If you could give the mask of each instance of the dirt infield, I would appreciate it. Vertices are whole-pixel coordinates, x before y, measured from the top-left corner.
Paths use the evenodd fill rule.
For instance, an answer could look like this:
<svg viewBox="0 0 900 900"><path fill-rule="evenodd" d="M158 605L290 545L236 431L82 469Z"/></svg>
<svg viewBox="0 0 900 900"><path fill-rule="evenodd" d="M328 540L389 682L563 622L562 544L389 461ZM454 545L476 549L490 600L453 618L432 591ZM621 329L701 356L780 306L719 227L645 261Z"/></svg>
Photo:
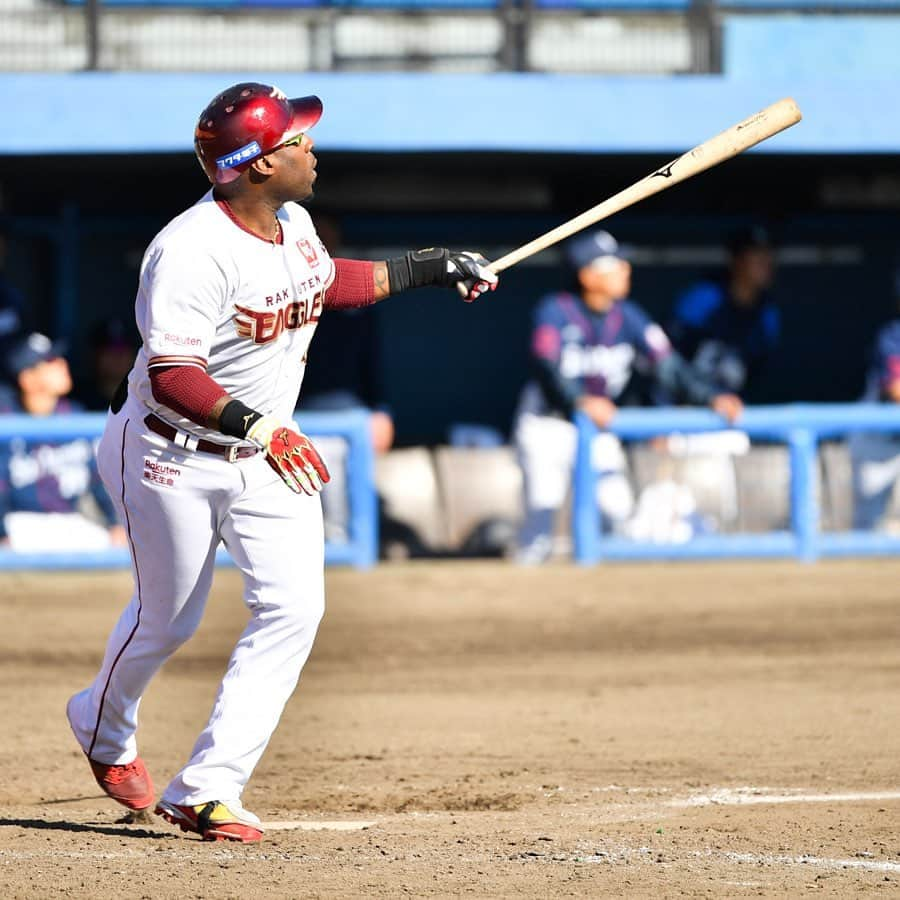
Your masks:
<svg viewBox="0 0 900 900"><path fill-rule="evenodd" d="M0 897L155 898L278 898L380 896L700 896L900 896L900 560L817 564L619 565L588 570L562 565L527 571L498 563L396 564L365 573L330 571L328 611L309 665L244 799L246 806L276 825L257 847L205 843L180 835L162 821L118 825L122 810L100 795L67 728L62 708L69 694L86 684L98 665L107 632L131 588L127 573L1 575L0 738ZM200 632L162 670L142 705L140 746L159 786L181 766L206 716L232 644L244 623L238 575L221 570Z"/></svg>

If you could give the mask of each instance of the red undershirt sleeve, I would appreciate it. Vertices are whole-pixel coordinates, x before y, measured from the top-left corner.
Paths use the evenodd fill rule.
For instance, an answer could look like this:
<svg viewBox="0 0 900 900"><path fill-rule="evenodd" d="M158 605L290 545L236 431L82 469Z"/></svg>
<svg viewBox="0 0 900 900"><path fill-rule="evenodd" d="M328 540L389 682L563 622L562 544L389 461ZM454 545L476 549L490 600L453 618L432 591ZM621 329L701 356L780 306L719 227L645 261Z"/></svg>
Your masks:
<svg viewBox="0 0 900 900"><path fill-rule="evenodd" d="M369 261L334 258L335 273L334 278L324 295L324 307L334 309L363 307L375 303L374 288L374 263Z"/></svg>
<svg viewBox="0 0 900 900"><path fill-rule="evenodd" d="M152 392L155 400L194 422L205 426L212 408L220 398L227 395L226 391L203 370L193 365L154 367L149 370Z"/></svg>
<svg viewBox="0 0 900 900"><path fill-rule="evenodd" d="M191 421L206 426L209 414L217 401L228 393L197 365L175 365L168 367L152 367L149 371L153 398ZM374 289L374 262L368 261L334 258L335 276L324 297L324 307L329 308L352 308L370 305L375 302Z"/></svg>

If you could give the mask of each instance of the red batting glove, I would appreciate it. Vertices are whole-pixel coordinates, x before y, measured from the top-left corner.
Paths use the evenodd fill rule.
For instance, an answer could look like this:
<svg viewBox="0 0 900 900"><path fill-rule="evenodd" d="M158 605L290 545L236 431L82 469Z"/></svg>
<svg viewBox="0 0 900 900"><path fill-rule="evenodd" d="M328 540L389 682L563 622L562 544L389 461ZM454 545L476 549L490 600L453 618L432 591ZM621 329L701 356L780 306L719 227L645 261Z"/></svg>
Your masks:
<svg viewBox="0 0 900 900"><path fill-rule="evenodd" d="M293 492L313 495L322 490L323 486L330 478L326 465L308 438L303 434L276 423L269 417L263 417L256 422L246 436L260 445L266 451L266 461Z"/></svg>
<svg viewBox="0 0 900 900"><path fill-rule="evenodd" d="M281 427L275 431L267 449L267 462L282 478L289 487L298 494L301 490L309 496L319 492L330 479L327 468L315 448L306 436L285 427Z"/></svg>

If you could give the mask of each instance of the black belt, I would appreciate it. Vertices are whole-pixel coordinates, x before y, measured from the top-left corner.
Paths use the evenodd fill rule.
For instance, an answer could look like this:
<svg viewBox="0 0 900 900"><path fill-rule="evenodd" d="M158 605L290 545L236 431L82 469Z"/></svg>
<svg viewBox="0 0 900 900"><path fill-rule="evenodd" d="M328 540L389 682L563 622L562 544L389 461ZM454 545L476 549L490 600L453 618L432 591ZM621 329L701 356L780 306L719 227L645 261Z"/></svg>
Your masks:
<svg viewBox="0 0 900 900"><path fill-rule="evenodd" d="M226 445L200 438L196 438L180 431L154 414L145 416L144 423L153 432L175 443L182 448L213 454L225 458L230 462L252 456L259 452L259 448L254 446L238 445Z"/></svg>

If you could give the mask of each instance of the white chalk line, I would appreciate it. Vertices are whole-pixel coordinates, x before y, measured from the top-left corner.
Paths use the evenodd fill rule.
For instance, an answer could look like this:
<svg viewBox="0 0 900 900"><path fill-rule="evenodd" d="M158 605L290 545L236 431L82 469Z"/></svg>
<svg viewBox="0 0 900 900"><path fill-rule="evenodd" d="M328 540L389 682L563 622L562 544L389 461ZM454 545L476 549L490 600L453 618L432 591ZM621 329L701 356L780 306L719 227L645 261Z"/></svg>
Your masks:
<svg viewBox="0 0 900 900"><path fill-rule="evenodd" d="M736 806L766 804L809 803L881 802L900 799L900 790L817 793L767 787L745 786L734 788L715 788L683 797L636 805L648 809L683 809L714 806ZM146 852L136 848L118 851L18 850L0 849L0 860L7 864L13 861L40 859L122 860L148 858L193 861L284 861L313 859L309 855L285 852L258 853L217 848L201 853L159 848ZM900 862L854 858L828 858L805 854L793 855L737 852L706 849L684 852L676 858L667 853L667 863L677 864L691 858L716 858L733 862L763 865L802 866L835 870L856 870L887 873L900 873ZM286 820L263 823L266 831L297 830L306 831L327 830L341 832L362 830L378 825L378 820ZM647 858L653 853L649 847L621 848L589 854L560 855L551 860L606 863ZM667 788L622 787L611 785L598 790L610 793L638 794L654 792L669 793ZM621 804L609 804L618 809Z"/></svg>
<svg viewBox="0 0 900 900"><path fill-rule="evenodd" d="M264 831L291 830L316 831L321 830L337 831L341 832L363 830L370 828L378 823L374 820L340 820L330 821L297 820L289 821L263 822Z"/></svg>
<svg viewBox="0 0 900 900"><path fill-rule="evenodd" d="M735 862L759 864L779 864L793 866L810 866L829 869L858 869L877 872L893 872L900 873L900 863L885 861L854 859L825 858L808 855L791 856L785 855L742 853L723 851L709 851L699 855L709 855L722 856Z"/></svg>
<svg viewBox="0 0 900 900"><path fill-rule="evenodd" d="M687 849L676 855L670 850L662 850L646 846L636 847L620 846L616 848L598 849L591 853L576 853L535 856L531 861L541 863L568 862L603 864L620 863L632 864L641 862L656 865L661 862L667 867L677 867L698 859L726 861L743 864L794 867L802 866L832 870L859 870L884 873L900 873L900 862L854 858L828 858L805 854L790 855L782 854L746 853L710 849L692 850ZM732 882L727 883L750 886L758 882ZM663 859L657 859L661 852Z"/></svg>
<svg viewBox="0 0 900 900"><path fill-rule="evenodd" d="M587 805L581 814L602 822L637 822L671 818L678 815L680 810L705 808L762 805L797 804L883 803L900 800L900 790L892 789L872 791L850 791L818 792L802 788L780 788L759 786L711 787L703 791L679 795L670 788L660 786L650 787L609 785L592 789L592 793L606 795L600 806ZM618 793L624 802L613 799Z"/></svg>
<svg viewBox="0 0 900 900"><path fill-rule="evenodd" d="M664 801L663 806L678 808L687 808L719 805L734 806L764 804L804 803L838 803L900 800L900 790L823 793L780 791L776 789L753 787L742 787L738 788L718 788L706 793Z"/></svg>
<svg viewBox="0 0 900 900"><path fill-rule="evenodd" d="M127 860L146 859L195 862L202 861L218 863L236 861L283 862L316 860L316 856L281 852L261 853L215 849L201 853L157 848L151 851L131 850L108 851L42 850L0 850L0 863L28 861L46 859L86 860ZM821 868L831 870L858 870L883 873L900 873L900 863L888 861L847 858L828 858L805 854L796 855L744 853L706 849L686 852L674 857L669 850L666 855L666 864L675 866L693 859L717 859L757 865ZM551 857L536 857L533 862L593 863L636 862L642 859L650 863L657 852L648 847L630 848L621 847L591 854L555 854ZM728 882L732 884L752 885L757 882Z"/></svg>
<svg viewBox="0 0 900 900"><path fill-rule="evenodd" d="M660 786L650 787L609 785L590 789L594 794L617 794L637 798L644 796L648 799L630 803L608 803L603 806L608 810L661 810L665 808L684 809L693 807L799 803L841 803L889 801L900 800L900 789L891 789L872 791L851 791L817 792L801 788L780 788L761 786L711 787L702 792L694 792L684 796L672 796L675 792L669 788ZM662 795L655 798L647 795ZM663 799L667 794L671 799Z"/></svg>

